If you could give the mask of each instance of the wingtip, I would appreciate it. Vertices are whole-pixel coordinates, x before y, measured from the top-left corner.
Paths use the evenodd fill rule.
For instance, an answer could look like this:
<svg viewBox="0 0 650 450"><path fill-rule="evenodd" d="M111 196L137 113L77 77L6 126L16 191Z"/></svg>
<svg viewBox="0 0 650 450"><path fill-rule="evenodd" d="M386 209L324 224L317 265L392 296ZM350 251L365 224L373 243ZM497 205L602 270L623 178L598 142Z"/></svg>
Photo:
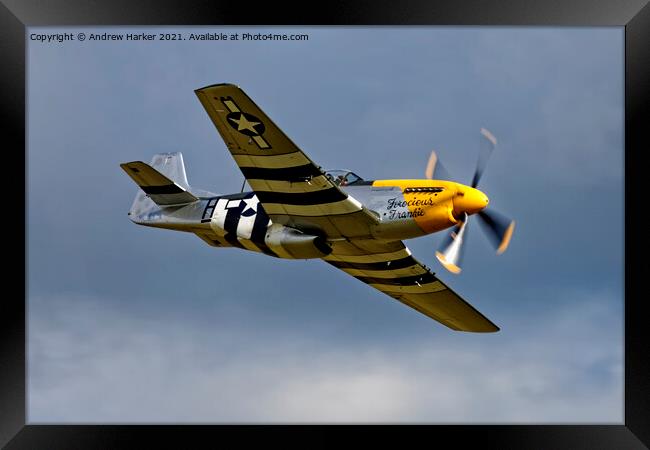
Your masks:
<svg viewBox="0 0 650 450"><path fill-rule="evenodd" d="M198 88L194 90L195 93L212 88L224 86L239 88L239 86L235 84L231 83L215 83L217 84L213 84Z"/></svg>
<svg viewBox="0 0 650 450"><path fill-rule="evenodd" d="M495 333L501 331L501 329L496 325L490 321L488 320L489 323L483 324L481 324L481 326L474 328L460 329L457 331L461 331L471 333Z"/></svg>
<svg viewBox="0 0 650 450"><path fill-rule="evenodd" d="M472 325L464 327L463 326L455 327L449 327L457 331L468 333L479 333L483 334L488 333L495 333L500 331L500 328L489 320L490 319L485 318L486 322Z"/></svg>

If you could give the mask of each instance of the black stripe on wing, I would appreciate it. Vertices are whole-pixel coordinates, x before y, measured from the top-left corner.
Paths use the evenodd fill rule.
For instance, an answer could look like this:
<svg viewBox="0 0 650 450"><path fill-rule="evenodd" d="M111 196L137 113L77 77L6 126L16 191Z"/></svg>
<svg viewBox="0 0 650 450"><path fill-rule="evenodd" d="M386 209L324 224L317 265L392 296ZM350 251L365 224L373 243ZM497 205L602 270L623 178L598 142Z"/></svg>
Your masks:
<svg viewBox="0 0 650 450"><path fill-rule="evenodd" d="M408 256L397 260L367 263L356 263L340 261L326 261L330 264L338 268L343 269L372 270L388 270L404 268L412 266L419 263L410 255Z"/></svg>
<svg viewBox="0 0 650 450"><path fill-rule="evenodd" d="M358 276L354 277L368 284L378 284L402 286L410 286L418 284L426 284L438 281L436 277L428 272L419 275L411 276L404 276L393 278L382 278Z"/></svg>
<svg viewBox="0 0 650 450"><path fill-rule="evenodd" d="M283 168L270 168L248 167L240 167L240 168L246 179L276 180L281 181L304 181L312 177L323 175L323 173L316 167L312 164L307 164L299 166Z"/></svg>
<svg viewBox="0 0 650 450"><path fill-rule="evenodd" d="M334 187L310 192L291 193L264 191L255 191L260 202L265 203L271 203L293 205L314 205L330 203L341 201L346 199L347 195Z"/></svg>

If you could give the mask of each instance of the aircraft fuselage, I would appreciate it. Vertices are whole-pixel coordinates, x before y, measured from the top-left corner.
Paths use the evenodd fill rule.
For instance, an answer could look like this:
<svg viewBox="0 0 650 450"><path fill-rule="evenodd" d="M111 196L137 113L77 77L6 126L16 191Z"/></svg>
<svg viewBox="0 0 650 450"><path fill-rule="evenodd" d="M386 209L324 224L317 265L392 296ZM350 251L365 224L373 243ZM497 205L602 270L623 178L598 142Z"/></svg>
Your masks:
<svg viewBox="0 0 650 450"><path fill-rule="evenodd" d="M149 201L150 205L140 213L131 213L131 220L142 225L193 232L213 247L236 247L283 258L301 259L320 258L328 254L328 245L322 234L316 229L310 234L296 230L289 224L273 223L253 191L234 194L202 197L196 202L178 207L170 206L162 208ZM369 229L368 239L392 240L413 238L443 230L456 225L465 213L472 214L486 207L489 200L482 192L455 182L436 180L375 180L339 187L377 216L377 223Z"/></svg>

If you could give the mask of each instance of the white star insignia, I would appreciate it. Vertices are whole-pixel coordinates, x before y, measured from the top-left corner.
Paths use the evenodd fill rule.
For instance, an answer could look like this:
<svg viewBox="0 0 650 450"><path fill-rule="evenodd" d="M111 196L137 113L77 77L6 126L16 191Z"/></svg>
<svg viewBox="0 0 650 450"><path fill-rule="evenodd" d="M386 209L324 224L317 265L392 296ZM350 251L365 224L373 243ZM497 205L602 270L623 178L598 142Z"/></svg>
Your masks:
<svg viewBox="0 0 650 450"><path fill-rule="evenodd" d="M259 122L254 122L247 120L243 113L241 114L239 119L232 118L228 119L237 124L238 128L237 127L237 131L248 130L252 132L257 134L257 132L254 127L255 125L259 125L261 123Z"/></svg>
<svg viewBox="0 0 650 450"><path fill-rule="evenodd" d="M248 209L252 209L255 213L256 211L256 207L259 202L257 198L258 197L254 197L247 199L243 199L243 201L246 205L243 210L242 212L246 212Z"/></svg>

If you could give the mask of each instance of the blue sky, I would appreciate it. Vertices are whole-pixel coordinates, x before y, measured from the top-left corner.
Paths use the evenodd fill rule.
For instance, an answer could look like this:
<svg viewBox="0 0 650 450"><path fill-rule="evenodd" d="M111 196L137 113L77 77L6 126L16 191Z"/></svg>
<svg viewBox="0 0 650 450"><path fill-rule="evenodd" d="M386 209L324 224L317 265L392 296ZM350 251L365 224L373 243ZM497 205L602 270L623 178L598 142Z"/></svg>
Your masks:
<svg viewBox="0 0 650 450"><path fill-rule="evenodd" d="M33 29L29 32L281 32L310 34L307 42L28 42L28 415L30 422L120 423L131 422L216 422L621 423L623 419L623 28L378 27L374 28L105 28ZM434 261L442 233L405 242L417 258L431 267L439 277L502 328L492 335L456 333L319 261L286 261L234 249L213 249L193 235L135 226L126 216L137 188L118 166L121 162L150 159L155 152L183 151L190 184L219 193L239 192L243 177L192 90L221 81L239 84L314 161L326 168L350 168L366 179L422 177L429 152L435 148L456 180L470 182L479 149L481 126L490 129L500 141L481 183L494 208L518 220L509 251L497 258L475 221L469 224L463 274L454 277Z"/></svg>

